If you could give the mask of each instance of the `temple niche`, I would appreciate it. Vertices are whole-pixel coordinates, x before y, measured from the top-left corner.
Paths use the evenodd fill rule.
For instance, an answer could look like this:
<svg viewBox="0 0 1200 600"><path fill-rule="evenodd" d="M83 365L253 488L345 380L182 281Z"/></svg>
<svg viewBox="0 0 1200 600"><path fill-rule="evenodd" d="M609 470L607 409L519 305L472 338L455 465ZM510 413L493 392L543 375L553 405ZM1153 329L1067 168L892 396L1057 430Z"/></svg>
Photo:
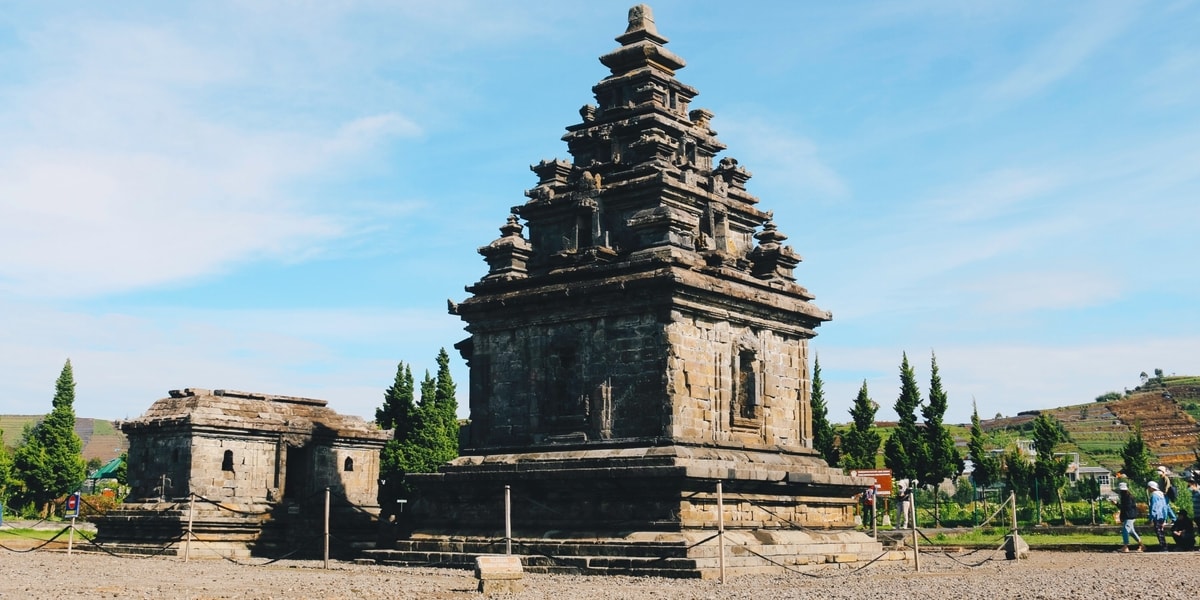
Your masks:
<svg viewBox="0 0 1200 600"><path fill-rule="evenodd" d="M853 530L853 497L871 482L828 467L812 448L808 341L831 316L794 277L800 257L746 186L752 174L733 157L717 157L725 149L711 125L714 113L691 105L698 91L675 78L686 62L668 49L647 5L631 8L626 32L616 38L620 46L599 59L611 73L592 88L596 103L585 105L563 137L572 159L543 160L531 167L537 178L524 203L512 208L496 240L479 249L489 270L450 311L462 318L471 337L455 345L469 364L470 423L461 457L434 474L410 476L418 490L411 507L416 532L379 561L430 562L430 550L451 563L472 552L495 552L487 543L503 533L503 487L511 490L513 533L527 553L574 557L589 569L713 577L717 566L714 548L693 545L718 527L716 483L724 484L724 525L757 552L789 565L823 562L831 556L877 556L880 545ZM730 568L747 572L770 565L756 558ZM527 566L537 567L537 556L526 556ZM455 539L454 553L440 542Z"/></svg>

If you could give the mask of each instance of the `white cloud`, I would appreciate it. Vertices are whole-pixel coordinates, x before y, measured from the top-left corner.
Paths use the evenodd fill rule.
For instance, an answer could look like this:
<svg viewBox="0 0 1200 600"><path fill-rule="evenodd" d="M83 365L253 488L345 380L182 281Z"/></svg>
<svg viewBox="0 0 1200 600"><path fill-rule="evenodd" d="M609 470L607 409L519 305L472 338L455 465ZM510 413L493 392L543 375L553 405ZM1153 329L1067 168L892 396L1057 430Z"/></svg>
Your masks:
<svg viewBox="0 0 1200 600"><path fill-rule="evenodd" d="M21 314L0 339L0 361L6 369L5 396L0 398L0 414L40 414L47 410L57 372L66 358L72 359L77 385L76 412L83 416L110 418L136 417L170 389L186 387L224 388L322 398L341 412L370 417L394 374L396 360L410 361L417 373L436 369L433 360L437 348L464 336L459 320L440 311L363 309L225 310L147 309L137 312L100 314L10 303L0 305L5 314ZM456 380L467 381L458 361L451 361ZM465 384L460 384L461 404L465 407Z"/></svg>
<svg viewBox="0 0 1200 600"><path fill-rule="evenodd" d="M1184 106L1200 99L1200 52L1193 49L1182 48L1175 50L1159 65L1151 70L1142 77L1142 82L1145 88L1145 101L1153 107L1167 107Z"/></svg>
<svg viewBox="0 0 1200 600"><path fill-rule="evenodd" d="M1006 168L987 173L960 187L952 187L939 193L927 204L930 210L940 213L940 217L953 224L981 221L1010 214L1024 203L1044 196L1058 189L1061 184L1061 176L1047 171L1016 168Z"/></svg>
<svg viewBox="0 0 1200 600"><path fill-rule="evenodd" d="M297 185L393 138L419 136L422 128L396 112L357 117L330 131L281 130L271 124L243 125L196 105L195 86L227 83L243 75L233 58L193 46L167 28L88 25L68 44L35 35L30 49L48 67L34 82L12 91L13 104L0 108L6 147L0 151L0 288L11 295L56 296L117 292L212 275L238 262L272 257L294 260L351 231L357 216L344 212L354 198L315 209Z"/></svg>
<svg viewBox="0 0 1200 600"><path fill-rule="evenodd" d="M990 274L985 278L975 278L962 283L962 288L979 298L976 303L978 310L987 313L998 313L1023 312L1046 309L1058 310L1091 307L1105 304L1119 298L1124 290L1122 285L1111 276L1097 273L1043 271L1018 273Z"/></svg>
<svg viewBox="0 0 1200 600"><path fill-rule="evenodd" d="M985 95L1006 103L1023 100L1037 94L1068 76L1088 60L1108 42L1125 30L1136 17L1136 4L1127 2L1089 3L1080 7L1081 18L1065 25L1028 54L1023 62L991 87Z"/></svg>
<svg viewBox="0 0 1200 600"><path fill-rule="evenodd" d="M826 197L841 198L849 194L847 183L824 159L818 146L811 139L755 117L743 118L736 116L720 115L717 125L722 130L721 138L734 149L724 154L735 157L756 175L755 188L782 190L792 197L813 193Z"/></svg>

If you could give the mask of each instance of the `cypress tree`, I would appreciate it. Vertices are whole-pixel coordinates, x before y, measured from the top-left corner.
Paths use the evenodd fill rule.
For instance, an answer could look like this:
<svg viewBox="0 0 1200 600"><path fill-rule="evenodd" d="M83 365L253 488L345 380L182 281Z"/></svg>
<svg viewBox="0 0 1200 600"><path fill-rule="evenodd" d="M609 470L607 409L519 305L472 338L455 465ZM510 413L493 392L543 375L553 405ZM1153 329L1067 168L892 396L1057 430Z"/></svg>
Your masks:
<svg viewBox="0 0 1200 600"><path fill-rule="evenodd" d="M1151 464L1154 457L1146 445L1142 433L1141 422L1137 421L1121 451L1123 462L1123 470L1126 476L1142 485L1154 478L1154 470Z"/></svg>
<svg viewBox="0 0 1200 600"><path fill-rule="evenodd" d="M399 389L399 401L395 404L405 406L408 414L407 423L397 422L395 443L385 447L381 460L385 463L395 463L403 473L424 473L435 472L439 466L458 457L458 432L456 388L450 373L448 353L442 348L437 357L438 372L436 378L427 371L419 385L420 399L413 405L411 396L413 387L411 369L406 366L402 382L392 387ZM381 408L376 416L390 412Z"/></svg>
<svg viewBox="0 0 1200 600"><path fill-rule="evenodd" d="M1065 439L1065 431L1057 419L1049 414L1041 414L1033 421L1034 437L1034 445L1037 455L1034 462L1034 475L1038 484L1038 492L1042 500L1048 501L1057 499L1065 523L1065 516L1061 494L1061 489L1066 483L1066 472L1069 465L1066 459L1054 457L1053 449Z"/></svg>
<svg viewBox="0 0 1200 600"><path fill-rule="evenodd" d="M919 471L921 480L929 486L934 493L934 506L935 526L940 526L939 499L937 488L945 479L957 476L962 470L962 460L956 449L953 437L944 424L944 416L948 406L948 399L941 382L935 354L931 360L931 377L928 403L921 410L924 421L922 458Z"/></svg>
<svg viewBox="0 0 1200 600"><path fill-rule="evenodd" d="M984 489L997 482L1000 471L1000 463L998 458L993 454L987 451L984 444L984 436L976 406L973 401L972 423L968 445L968 449L973 465L971 477L977 489Z"/></svg>
<svg viewBox="0 0 1200 600"><path fill-rule="evenodd" d="M56 382L51 412L39 423L26 431L24 442L14 456L14 466L24 486L24 500L38 506L44 514L48 514L52 500L73 490L86 478L86 466L82 456L82 441L74 431L75 415L73 405L75 398L75 384L71 364L68 358Z"/></svg>
<svg viewBox="0 0 1200 600"><path fill-rule="evenodd" d="M892 470L894 479L916 479L920 477L919 468L922 463L924 450L922 440L916 427L916 412L921 402L920 392L912 369L904 353L901 367L901 391L893 407L898 417L897 425L885 443L884 454L885 465Z"/></svg>
<svg viewBox="0 0 1200 600"><path fill-rule="evenodd" d="M880 443L880 436L874 425L877 406L869 397L865 379L850 411L853 423L850 430L843 436L841 462L844 469L873 469L876 465L876 456Z"/></svg>
<svg viewBox="0 0 1200 600"><path fill-rule="evenodd" d="M415 409L413 381L411 366L401 361L398 365L393 384L385 392L383 405L376 409L376 422L381 428L394 430L394 439L406 439L411 431L411 417Z"/></svg>
<svg viewBox="0 0 1200 600"><path fill-rule="evenodd" d="M411 437L414 417L416 410L413 393L413 380L411 367L402 361L398 363L393 383L385 392L383 405L376 410L376 422L382 429L393 429L393 438L386 443L380 454L380 485L378 495L381 512L381 519L386 522L389 516L393 514L398 499L408 495L408 488L404 481L404 475L411 470L412 465L404 450L404 443Z"/></svg>
<svg viewBox="0 0 1200 600"><path fill-rule="evenodd" d="M433 458L438 465L452 460L458 456L458 444L459 428L457 416L456 386L451 376L449 365L449 356L445 349L441 348L436 359L438 369L435 382L434 399L434 410L437 416L439 433L437 446Z"/></svg>
<svg viewBox="0 0 1200 600"><path fill-rule="evenodd" d="M819 358L814 358L814 362L810 403L811 408L813 435L813 446L831 467L837 467L839 462L838 449L835 444L836 436L833 426L828 419L828 407L823 395L823 386Z"/></svg>

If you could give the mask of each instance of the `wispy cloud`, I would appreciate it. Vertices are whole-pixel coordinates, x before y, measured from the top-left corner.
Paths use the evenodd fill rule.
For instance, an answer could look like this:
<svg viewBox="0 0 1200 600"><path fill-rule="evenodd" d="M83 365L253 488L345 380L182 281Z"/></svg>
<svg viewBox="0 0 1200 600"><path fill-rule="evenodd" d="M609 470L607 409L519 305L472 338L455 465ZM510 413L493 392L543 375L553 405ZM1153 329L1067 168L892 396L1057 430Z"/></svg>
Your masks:
<svg viewBox="0 0 1200 600"><path fill-rule="evenodd" d="M432 369L436 349L462 336L459 320L439 310L328 309L266 310L233 309L229 310L143 309L136 312L93 313L3 302L0 308L6 314L22 314L21 321L6 323L5 335L0 338L0 361L23 376L6 381L6 394L0 398L0 413L33 414L46 411L57 370L66 358L72 358L79 387L76 410L84 415L113 414L103 399L136 408L133 415L172 388L191 386L285 393L328 399L340 410L351 414L370 415L396 366L389 356L413 362L416 370Z"/></svg>
<svg viewBox="0 0 1200 600"><path fill-rule="evenodd" d="M1189 48L1177 48L1162 63L1147 73L1142 79L1145 101L1150 105L1156 107L1173 107L1190 104L1200 101L1200 50Z"/></svg>
<svg viewBox="0 0 1200 600"><path fill-rule="evenodd" d="M1068 76L1129 26L1137 16L1136 4L1131 2L1102 2L1079 7L1080 18L1063 26L1025 56L1021 64L993 85L985 94L989 98L1005 103L1020 101L1037 94Z"/></svg>
<svg viewBox="0 0 1200 600"><path fill-rule="evenodd" d="M0 109L7 144L0 152L0 288L11 294L58 296L122 291L209 275L240 261L308 254L351 230L355 216L313 207L296 184L393 138L420 136L420 127L399 113L355 117L333 131L281 131L267 124L244 126L222 120L196 107L193 86L228 82L244 76L232 59L194 47L169 29L119 25L106 28L90 26L74 31L69 45L36 36L28 51L47 66L34 81L10 92L14 102Z"/></svg>
<svg viewBox="0 0 1200 600"><path fill-rule="evenodd" d="M1043 196L1059 188L1061 184L1061 175L1047 171L1016 168L1006 168L987 173L960 187L951 187L940 192L934 198L927 202L928 210L941 215L946 221L959 224L982 221L1010 214L1025 203Z"/></svg>
<svg viewBox="0 0 1200 600"><path fill-rule="evenodd" d="M1105 304L1119 298L1124 290L1120 282L1109 275L1098 273L1041 271L1003 274L990 273L987 277L964 281L962 288L977 297L977 309L986 313L1016 313L1047 309L1057 310L1083 308Z"/></svg>
<svg viewBox="0 0 1200 600"><path fill-rule="evenodd" d="M737 150L727 153L751 168L752 172L761 174L763 181L755 183L765 188L788 188L792 195L809 193L828 198L843 198L849 193L847 184L834 168L822 157L820 149L814 141L803 135L757 118L721 114L716 125L722 129L722 138Z"/></svg>

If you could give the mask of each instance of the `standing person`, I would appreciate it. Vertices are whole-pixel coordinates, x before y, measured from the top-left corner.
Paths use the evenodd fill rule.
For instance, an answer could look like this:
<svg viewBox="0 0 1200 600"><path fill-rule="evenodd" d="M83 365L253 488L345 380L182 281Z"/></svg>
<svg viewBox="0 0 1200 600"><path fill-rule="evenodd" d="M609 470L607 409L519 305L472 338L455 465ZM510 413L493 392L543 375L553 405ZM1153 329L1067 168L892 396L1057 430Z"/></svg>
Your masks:
<svg viewBox="0 0 1200 600"><path fill-rule="evenodd" d="M874 527L875 519L875 511L876 491L874 486L869 486L862 495L863 513L863 522L865 528L870 529ZM871 524L867 525L867 518L871 519Z"/></svg>
<svg viewBox="0 0 1200 600"><path fill-rule="evenodd" d="M1149 506L1149 516L1160 546L1159 550L1164 552L1168 550L1165 538L1165 526L1167 520L1173 516L1173 511L1170 507L1163 492L1159 488L1158 482L1150 481L1147 485L1150 497Z"/></svg>
<svg viewBox="0 0 1200 600"><path fill-rule="evenodd" d="M1168 503L1174 502L1176 499L1177 491L1173 485L1169 469L1164 465L1160 465L1156 468L1158 475L1158 486L1160 490L1164 495Z"/></svg>
<svg viewBox="0 0 1200 600"><path fill-rule="evenodd" d="M1135 520L1138 516L1136 503L1129 490L1126 481L1121 481L1118 486L1118 494L1119 518L1122 524L1122 552L1129 552L1129 542L1131 536L1138 544L1137 552L1144 552L1144 545L1140 537L1134 528Z"/></svg>
<svg viewBox="0 0 1200 600"><path fill-rule="evenodd" d="M898 529L905 529L909 528L909 520L911 509L912 491L912 487L907 480L901 480L899 484L899 490L898 507L900 514L898 521L901 523Z"/></svg>

